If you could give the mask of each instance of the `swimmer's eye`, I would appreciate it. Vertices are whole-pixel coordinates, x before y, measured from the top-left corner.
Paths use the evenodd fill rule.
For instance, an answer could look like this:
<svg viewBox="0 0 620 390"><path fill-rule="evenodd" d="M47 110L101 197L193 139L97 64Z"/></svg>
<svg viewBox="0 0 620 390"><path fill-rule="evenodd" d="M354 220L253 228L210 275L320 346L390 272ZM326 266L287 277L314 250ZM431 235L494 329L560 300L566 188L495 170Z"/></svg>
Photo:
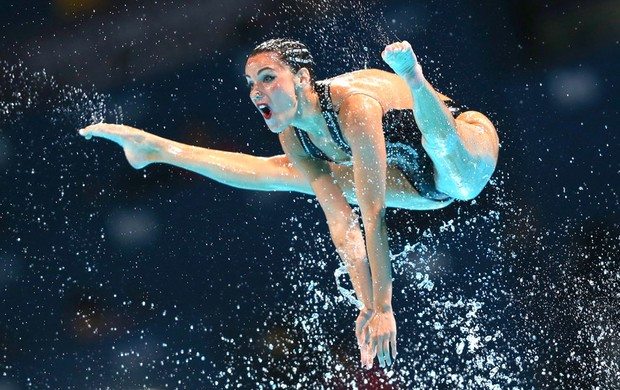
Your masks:
<svg viewBox="0 0 620 390"><path fill-rule="evenodd" d="M274 76L268 75L263 78L263 81L268 83L274 80L275 78Z"/></svg>

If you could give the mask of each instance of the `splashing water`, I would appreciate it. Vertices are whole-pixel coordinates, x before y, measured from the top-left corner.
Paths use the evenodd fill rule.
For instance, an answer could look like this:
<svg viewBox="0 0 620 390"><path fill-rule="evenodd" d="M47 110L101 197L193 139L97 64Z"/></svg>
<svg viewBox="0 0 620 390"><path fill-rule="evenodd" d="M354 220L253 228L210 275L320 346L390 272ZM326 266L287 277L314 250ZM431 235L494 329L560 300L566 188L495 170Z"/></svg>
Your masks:
<svg viewBox="0 0 620 390"><path fill-rule="evenodd" d="M92 123L97 123L105 120L120 124L123 120L122 109L118 107L109 110L109 96L80 88L59 84L54 77L47 75L45 71L32 72L25 68L23 64L9 64L5 62L0 62L0 83L3 87L0 103L0 112L3 124L16 123L24 118L25 114L31 112L40 113L50 109L47 119L54 125L61 124L67 126L67 135L76 135L70 132Z"/></svg>
<svg viewBox="0 0 620 390"><path fill-rule="evenodd" d="M581 364L581 373L571 376L556 371L542 358L548 345L564 343L553 331L557 317L549 312L548 317L532 316L532 298L546 293L548 286L540 281L551 276L539 268L530 273L536 285L513 276L524 274L518 269L529 266L520 262L521 258L531 256L530 248L521 244L524 237L513 234L513 222L529 220L501 188L504 180L494 179L487 195L460 209L455 217L419 232L413 245L405 244L402 251L393 255L395 312L398 326L399 355L394 365L386 369L366 371L360 368L353 333L353 307L360 307L351 289L344 288L341 279L346 271L343 265L335 270L336 284L323 284L316 272L331 268L325 264L328 237L314 231L307 233L317 238L318 247L309 241L306 248L291 249L300 257L287 271L297 303L278 310L284 317L270 317L282 331L270 343L279 353L261 357L257 369L249 374L258 386L280 388L308 384L329 388L341 386L356 388L375 386L382 388L484 388L493 389L529 387L533 376L541 376L537 383L546 383L546 376L552 382L567 385L578 383L615 383L618 364L613 354L618 336L618 325L610 320L617 311L615 306L584 302L588 293L582 289L574 289L574 279L564 272L565 283L552 285L553 294L567 294L566 300L578 308L579 323L584 327L578 333L577 342L606 347L594 349L598 365ZM245 368L256 365L257 361L246 357L240 367L230 368L218 378L229 387L244 382ZM608 279L599 279L599 294L606 290L617 292L619 274L607 260L599 263ZM474 258L473 266L459 267L445 259L450 256L448 247L463 249L463 253ZM569 362L583 362L584 356L572 349ZM479 242L477 254L464 251L470 242ZM287 362L285 370L274 369L281 359ZM561 256L550 260L553 265L562 260ZM302 225L313 225L310 219ZM557 345L554 352L563 353ZM591 282L583 286L596 287ZM593 315L602 310L601 316Z"/></svg>
<svg viewBox="0 0 620 390"><path fill-rule="evenodd" d="M361 370L354 334L355 309L362 307L354 295L323 226L315 224L321 216L314 201L308 213L296 212L278 234L290 237L292 245L288 256L282 256L283 270L273 270L267 287L279 300L273 307L264 304L265 297L252 297L252 311L266 313L258 323L233 335L220 333L205 317L213 309L209 301L218 291L200 296L194 286L208 289L203 280L193 282L187 294L173 292L186 300L194 296L210 305L184 311L173 306L164 308L115 292L107 310L118 310L104 322L94 312L92 300L83 301L79 317L70 326L63 324L59 332L84 324L80 334L114 337L112 344L87 352L96 369L110 368L106 384L143 387L163 371L168 376L158 383L168 387L197 384L219 388L498 388L619 388L620 327L617 319L620 279L617 221L611 228L568 219L553 227L541 225L533 211L506 189L510 174L504 169L497 172L488 189L474 201L457 203L423 218L416 212L396 211L390 215L394 277L394 303L398 327L399 356L392 368ZM107 237L100 225L98 200L116 191L107 184L96 183L92 176L106 175L95 164L83 173L70 158L80 156L103 161L107 154L73 143L77 128L98 121L123 122L123 110L110 107L108 96L78 88L60 85L44 72L31 73L22 66L1 63L2 90L0 151L20 148L15 177L5 173L4 182L24 181L4 203L3 216L25 220L19 229L8 229L11 242L0 255L1 283L10 283L27 270L32 272L29 289L45 279L57 279L53 288L28 302L38 308L45 307L49 296L64 296L73 288L111 285L121 280L125 285L148 285L139 275L167 271L152 270L148 257L137 250L126 257L128 275L112 278L113 270L124 266L105 245ZM360 2L300 1L273 11L284 18L269 34L289 33L304 39L333 74L379 65L376 48L397 39L379 11ZM48 140L39 149L30 147L32 132L6 132L6 126L39 129L36 136ZM157 327L180 334L178 342L157 339ZM51 248L37 246L37 235L51 232L55 243ZM58 177L53 187L39 188L32 184L41 176ZM92 278L76 278L66 267L85 267ZM89 209L71 214L77 199L89 199ZM5 378L20 370L8 362L0 367ZM241 284L236 308L252 294ZM190 246L171 232L182 227L169 223L168 236ZM8 321L41 324L30 317ZM42 384L51 381L47 373L38 374ZM169 201L164 195L153 207L160 207ZM158 289L148 286L147 294L158 295ZM109 366L98 361L114 356ZM191 281L191 270L180 274ZM37 111L37 124L28 114ZM169 257L184 261L175 251ZM42 156L35 155L35 150L47 150ZM219 334L215 341L209 338L212 332ZM207 314L191 315L202 308ZM339 34L345 27L353 33ZM167 270L171 278L178 269ZM78 259L74 265L63 259ZM77 353L64 351L62 357Z"/></svg>
<svg viewBox="0 0 620 390"><path fill-rule="evenodd" d="M337 288L340 293L345 300L352 304L359 310L363 310L365 307L364 303L357 299L356 299L354 291L345 288L341 286L340 278L343 276L348 275L346 268L346 265L342 265L334 271L334 276L336 283Z"/></svg>

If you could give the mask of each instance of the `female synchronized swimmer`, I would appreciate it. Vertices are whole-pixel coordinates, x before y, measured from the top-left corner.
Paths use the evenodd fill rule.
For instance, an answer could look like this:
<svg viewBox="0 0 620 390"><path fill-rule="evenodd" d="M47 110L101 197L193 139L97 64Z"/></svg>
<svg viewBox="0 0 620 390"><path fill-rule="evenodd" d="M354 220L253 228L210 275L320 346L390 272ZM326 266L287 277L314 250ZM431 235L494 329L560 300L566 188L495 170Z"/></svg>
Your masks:
<svg viewBox="0 0 620 390"><path fill-rule="evenodd" d="M435 91L425 78L409 43L405 41L387 45L381 56L396 74L374 69L362 70L337 76L323 81L315 81L312 56L301 42L275 38L261 44L248 57L245 70L251 100L263 117L270 130L278 135L285 154L267 158L184 145L125 125L95 124L79 131L86 138L101 137L114 141L122 147L130 164L137 169L152 163L164 163L190 170L234 187L270 191L295 191L316 196L324 212L336 250L346 265L357 297L364 304L356 321L355 333L361 350L361 364L370 369L376 355L382 368L396 357L396 324L391 303L392 291L391 267L385 221L385 207L427 210L445 207L455 199L468 200L480 193L495 169L498 153L498 138L493 124L481 113L463 110L451 100ZM365 233L365 240L356 214L349 204L359 204Z"/></svg>

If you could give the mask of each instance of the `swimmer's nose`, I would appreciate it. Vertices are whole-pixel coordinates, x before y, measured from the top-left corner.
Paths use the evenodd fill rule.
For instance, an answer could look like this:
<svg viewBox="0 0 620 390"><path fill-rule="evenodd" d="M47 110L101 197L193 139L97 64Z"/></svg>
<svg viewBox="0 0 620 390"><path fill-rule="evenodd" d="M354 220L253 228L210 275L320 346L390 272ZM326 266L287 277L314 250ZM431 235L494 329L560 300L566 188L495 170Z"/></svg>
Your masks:
<svg viewBox="0 0 620 390"><path fill-rule="evenodd" d="M261 92L258 90L254 91L253 91L252 95L252 99L254 102L258 102L263 96Z"/></svg>

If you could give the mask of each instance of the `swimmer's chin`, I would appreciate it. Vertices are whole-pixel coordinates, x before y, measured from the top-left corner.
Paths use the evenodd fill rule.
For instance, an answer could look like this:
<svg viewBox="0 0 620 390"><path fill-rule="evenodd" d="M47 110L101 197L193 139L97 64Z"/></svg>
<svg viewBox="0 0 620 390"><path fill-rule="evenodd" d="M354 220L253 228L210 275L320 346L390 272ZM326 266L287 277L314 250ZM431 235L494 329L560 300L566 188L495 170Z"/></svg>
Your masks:
<svg viewBox="0 0 620 390"><path fill-rule="evenodd" d="M270 131L275 134L279 134L281 133L289 127L291 125L283 125L279 126L271 125L268 123L266 123Z"/></svg>
<svg viewBox="0 0 620 390"><path fill-rule="evenodd" d="M283 132L288 126L286 126L281 128L275 129L270 128L270 131L275 134L279 134Z"/></svg>

